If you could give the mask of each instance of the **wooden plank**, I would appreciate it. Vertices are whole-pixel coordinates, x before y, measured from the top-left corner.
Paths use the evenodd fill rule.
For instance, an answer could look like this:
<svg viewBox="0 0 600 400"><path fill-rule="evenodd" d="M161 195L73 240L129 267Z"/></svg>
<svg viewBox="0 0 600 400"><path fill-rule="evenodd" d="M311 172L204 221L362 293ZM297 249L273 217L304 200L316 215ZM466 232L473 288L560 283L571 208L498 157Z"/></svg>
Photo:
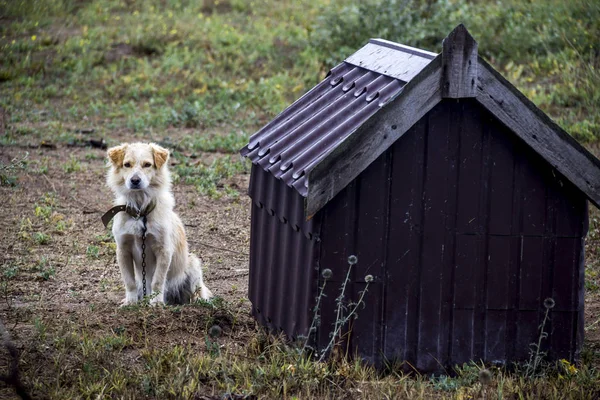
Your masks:
<svg viewBox="0 0 600 400"><path fill-rule="evenodd" d="M371 40L368 44L346 59L345 62L360 67L407 82L416 76L437 54L425 52L417 52L397 46L392 47L383 42Z"/></svg>
<svg viewBox="0 0 600 400"><path fill-rule="evenodd" d="M489 200L489 218L488 233L494 235L510 235L513 231L512 226L513 206L512 201L506 201L513 198L513 173L515 161L515 153L513 135L509 132L485 111L486 115L484 127L486 134L490 136L490 159L489 166L490 172L488 180Z"/></svg>
<svg viewBox="0 0 600 400"><path fill-rule="evenodd" d="M562 186L556 202L556 219L555 232L557 237L585 237L586 225L587 199L567 181Z"/></svg>
<svg viewBox="0 0 600 400"><path fill-rule="evenodd" d="M487 63L482 58L478 56L478 67L477 100L528 145L583 192L600 209L600 161L585 149L574 139L563 130Z"/></svg>
<svg viewBox="0 0 600 400"><path fill-rule="evenodd" d="M479 236L473 235L457 235L456 240L456 261L454 276L454 307L458 309L474 309L476 300L476 288L481 283L475 280L477 270L483 268L483 264L479 257L479 250L481 240Z"/></svg>
<svg viewBox="0 0 600 400"><path fill-rule="evenodd" d="M552 297L555 301L555 310L560 311L575 311L579 309L579 299L577 295L576 288L578 288L579 270L580 262L579 258L581 254L581 238L557 238L554 254L554 271Z"/></svg>
<svg viewBox="0 0 600 400"><path fill-rule="evenodd" d="M524 361L529 358L531 349L530 345L533 343L537 343L539 336L539 332L538 327L541 322L540 318L544 316L537 310L533 311L524 311L522 310L518 312L517 323L517 332L516 339L510 344L515 347L512 351L513 355L512 361Z"/></svg>
<svg viewBox="0 0 600 400"><path fill-rule="evenodd" d="M541 294L542 278L544 262L544 239L539 237L522 237L521 245L520 266L520 283L519 310L539 310L543 301Z"/></svg>
<svg viewBox="0 0 600 400"><path fill-rule="evenodd" d="M396 141L441 100L440 84L441 68L441 57L438 56L403 88L398 96L360 127L343 141L309 172L308 179L308 193L306 201L306 214L308 219L317 212Z"/></svg>
<svg viewBox="0 0 600 400"><path fill-rule="evenodd" d="M545 344L550 348L549 355L550 359L556 360L561 359L574 360L577 349L575 342L575 338L576 330L572 328L576 326L577 316L577 311L562 311L552 310L550 313L550 319L545 327L545 331L549 333L549 337Z"/></svg>
<svg viewBox="0 0 600 400"><path fill-rule="evenodd" d="M477 51L478 47L477 43L469 33L463 24L459 24L443 41L442 62L442 98L463 98L476 97L477 67Z"/></svg>
<svg viewBox="0 0 600 400"><path fill-rule="evenodd" d="M487 282L489 283L486 289L487 293L487 309L504 310L509 309L510 291L509 283L510 277L509 272L513 251L511 251L512 237L508 236L489 236L488 249L488 255Z"/></svg>
<svg viewBox="0 0 600 400"><path fill-rule="evenodd" d="M445 231L447 198L450 163L448 143L450 109L449 104L442 103L427 115L428 126L427 135L427 148L425 158L425 172L422 202L424 208L421 261L420 300L419 310L420 314L417 367L427 371L438 369L440 360L440 348L441 336L448 334L440 329L442 305L442 296L444 265L444 256L446 252Z"/></svg>
<svg viewBox="0 0 600 400"><path fill-rule="evenodd" d="M483 221L480 220L480 202L482 187L481 182L482 144L483 146L482 122L480 113L481 107L475 102L469 102L465 101L461 102L464 106L461 118L462 131L460 134L460 152L458 178L458 196L456 229L458 233L474 234L483 232Z"/></svg>
<svg viewBox="0 0 600 400"><path fill-rule="evenodd" d="M506 318L508 310L487 310L486 314L485 335L485 350L482 358L486 361L491 362L498 360L505 362L506 358L506 346L507 342L506 337Z"/></svg>
<svg viewBox="0 0 600 400"><path fill-rule="evenodd" d="M419 317L418 306L421 234L423 207L421 200L422 192L425 146L426 124L422 119L392 146L392 178L390 192L391 197L389 215L390 225L386 263L387 267L387 291L385 311L385 353L393 360L407 360L413 364L415 360Z"/></svg>
<svg viewBox="0 0 600 400"><path fill-rule="evenodd" d="M473 309L456 309L453 314L452 341L451 358L454 363L457 364L467 363L473 360L473 342L474 344L473 336L474 332Z"/></svg>
<svg viewBox="0 0 600 400"><path fill-rule="evenodd" d="M521 230L522 235L535 236L542 236L546 231L546 223L548 219L546 214L547 210L547 188L542 170L543 166L537 161L544 162L536 154L532 154L530 149L523 148L518 161L520 165L519 169L520 173L519 181L522 198L521 215L522 213Z"/></svg>
<svg viewBox="0 0 600 400"><path fill-rule="evenodd" d="M452 100L441 101L438 107L445 106L447 110L440 122L447 125L448 132L447 139L447 155L439 154L445 159L447 172L444 213L445 217L444 228L444 249L442 256L441 295L441 311L439 328L440 332L439 347L439 359L442 364L447 365L451 363L450 359L452 336L451 336L453 320L454 275L456 255L456 239L459 169L460 154L465 105L465 101L460 102ZM473 99L472 103L479 107Z"/></svg>
<svg viewBox="0 0 600 400"><path fill-rule="evenodd" d="M387 223L389 196L388 190L389 182L389 172L390 164L387 158L388 152L386 152L370 165L357 179L358 192L357 217L357 228L356 255L359 261L354 269L354 281L359 282L364 282L364 277L369 274L379 281L382 277L383 266L385 261L385 241L387 237Z"/></svg>
<svg viewBox="0 0 600 400"><path fill-rule="evenodd" d="M368 363L373 364L377 363L381 358L381 352L380 333L382 328L381 313L382 284L373 282L369 284L363 299L363 304L357 309L356 318L352 320L349 330L351 336L348 350L348 354L359 354L362 359ZM360 297L360 292L365 290L367 284L363 281L350 284L348 288L349 292L348 297L357 302Z"/></svg>

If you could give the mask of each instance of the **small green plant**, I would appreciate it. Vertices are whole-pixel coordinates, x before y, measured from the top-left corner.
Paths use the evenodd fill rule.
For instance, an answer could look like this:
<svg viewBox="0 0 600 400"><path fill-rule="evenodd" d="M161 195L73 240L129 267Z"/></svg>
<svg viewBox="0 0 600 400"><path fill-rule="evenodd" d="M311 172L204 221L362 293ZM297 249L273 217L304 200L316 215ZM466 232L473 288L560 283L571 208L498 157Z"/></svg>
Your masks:
<svg viewBox="0 0 600 400"><path fill-rule="evenodd" d="M43 205L36 205L35 210L35 216L38 217L45 219L49 219L52 213L52 208L51 206Z"/></svg>
<svg viewBox="0 0 600 400"><path fill-rule="evenodd" d="M450 377L445 375L435 376L430 378L430 381L436 390L449 391L456 391L460 386L458 379Z"/></svg>
<svg viewBox="0 0 600 400"><path fill-rule="evenodd" d="M38 317L37 316L34 320L34 324L36 333L38 338L42 343L46 340L47 328L46 324Z"/></svg>
<svg viewBox="0 0 600 400"><path fill-rule="evenodd" d="M210 327L207 334L205 337L205 343L208 353L214 358L218 357L221 353L219 344L217 340L222 334L222 330L220 326L214 325Z"/></svg>
<svg viewBox="0 0 600 400"><path fill-rule="evenodd" d="M231 197L235 193L236 196L238 191L226 185L224 181L239 173L248 169L247 165L244 161L236 160L229 156L216 158L209 166L199 163L193 166L179 165L175 168L176 178L196 187L200 193L215 198L219 198L224 193Z"/></svg>
<svg viewBox="0 0 600 400"><path fill-rule="evenodd" d="M27 167L28 163L28 153L24 153L26 154L19 158L14 158L7 164L0 162L0 186L16 186L17 181L17 177L15 175L18 171L23 170Z"/></svg>
<svg viewBox="0 0 600 400"><path fill-rule="evenodd" d="M49 243L51 238L50 235L43 232L35 232L33 236L34 242L39 245L45 245Z"/></svg>
<svg viewBox="0 0 600 400"><path fill-rule="evenodd" d="M37 271L37 276L43 280L48 280L52 277L54 277L56 272L54 267L52 266L50 261L44 256L42 256L39 262L35 265L34 270Z"/></svg>
<svg viewBox="0 0 600 400"><path fill-rule="evenodd" d="M102 157L97 154L93 152L89 152L85 154L85 159L89 161L102 159Z"/></svg>
<svg viewBox="0 0 600 400"><path fill-rule="evenodd" d="M98 259L100 254L100 250L99 246L94 245L90 245L87 247L86 254L88 258L90 258L94 259Z"/></svg>
<svg viewBox="0 0 600 400"><path fill-rule="evenodd" d="M60 232L64 232L67 229L68 225L66 221L62 219L56 222L56 231Z"/></svg>
<svg viewBox="0 0 600 400"><path fill-rule="evenodd" d="M19 265L10 263L8 264L3 264L0 269L2 270L2 276L7 279L11 279L16 277L19 273L20 269Z"/></svg>
<svg viewBox="0 0 600 400"><path fill-rule="evenodd" d="M70 173L77 172L81 171L81 165L79 161L73 156L71 156L68 161L64 164L63 168L66 173Z"/></svg>

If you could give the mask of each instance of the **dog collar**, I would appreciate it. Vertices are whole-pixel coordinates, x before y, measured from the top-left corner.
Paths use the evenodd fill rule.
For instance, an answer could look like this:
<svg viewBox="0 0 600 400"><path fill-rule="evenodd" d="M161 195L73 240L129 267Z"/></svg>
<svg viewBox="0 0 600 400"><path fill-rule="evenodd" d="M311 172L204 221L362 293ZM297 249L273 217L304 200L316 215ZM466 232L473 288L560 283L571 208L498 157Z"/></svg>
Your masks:
<svg viewBox="0 0 600 400"><path fill-rule="evenodd" d="M102 221L105 227L107 227L109 223L117 213L124 211L131 216L136 219L147 216L149 214L153 211L156 205L156 201L152 200L145 209L141 210L137 209L138 208L131 204L123 205L119 205L115 206L106 212L101 218Z"/></svg>

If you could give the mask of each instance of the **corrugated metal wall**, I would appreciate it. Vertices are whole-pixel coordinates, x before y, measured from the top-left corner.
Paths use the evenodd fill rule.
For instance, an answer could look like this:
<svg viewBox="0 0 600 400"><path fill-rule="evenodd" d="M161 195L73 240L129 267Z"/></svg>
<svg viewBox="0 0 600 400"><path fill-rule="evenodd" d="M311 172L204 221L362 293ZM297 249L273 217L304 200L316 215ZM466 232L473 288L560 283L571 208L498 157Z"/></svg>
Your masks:
<svg viewBox="0 0 600 400"><path fill-rule="evenodd" d="M259 166L253 165L249 193L252 200L249 298L252 303L252 312L259 322L276 332L283 331L291 338L301 335L306 335L312 321L312 308L316 293L316 268L318 231L320 227L317 219L306 222L304 216L304 199L293 189Z"/></svg>
<svg viewBox="0 0 600 400"><path fill-rule="evenodd" d="M473 100L442 102L377 160L318 214L322 218L319 269L333 269L333 277L327 284L318 341L320 346L327 344L334 319L335 301L347 267L347 257L353 253L358 259L349 289L354 302L365 286L364 278L368 273L375 277L365 298L365 305L350 328L349 343L351 353L357 350L366 359L379 364L384 360L406 360L421 371L441 371L445 367L471 360L497 361L526 359L539 334L538 327L544 313L543 299L551 296L556 303L545 330L551 334L544 344L552 358L575 358L581 346L583 335L583 238L587 232L587 201L579 191Z"/></svg>

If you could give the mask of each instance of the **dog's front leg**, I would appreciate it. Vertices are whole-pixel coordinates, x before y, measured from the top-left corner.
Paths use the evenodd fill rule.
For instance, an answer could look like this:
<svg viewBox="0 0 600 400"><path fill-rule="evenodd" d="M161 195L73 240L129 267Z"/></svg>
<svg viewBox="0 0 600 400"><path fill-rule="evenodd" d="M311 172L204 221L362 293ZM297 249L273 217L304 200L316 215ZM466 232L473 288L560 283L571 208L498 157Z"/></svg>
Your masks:
<svg viewBox="0 0 600 400"><path fill-rule="evenodd" d="M117 244L117 259L124 284L125 285L126 293L124 300L122 301L122 305L135 304L138 299L137 286L136 284L132 254L127 245Z"/></svg>
<svg viewBox="0 0 600 400"><path fill-rule="evenodd" d="M155 249L156 262L156 266L151 284L152 295L152 299L150 300L150 304L164 304L166 299L166 283L168 270L171 263L172 255L163 249Z"/></svg>

